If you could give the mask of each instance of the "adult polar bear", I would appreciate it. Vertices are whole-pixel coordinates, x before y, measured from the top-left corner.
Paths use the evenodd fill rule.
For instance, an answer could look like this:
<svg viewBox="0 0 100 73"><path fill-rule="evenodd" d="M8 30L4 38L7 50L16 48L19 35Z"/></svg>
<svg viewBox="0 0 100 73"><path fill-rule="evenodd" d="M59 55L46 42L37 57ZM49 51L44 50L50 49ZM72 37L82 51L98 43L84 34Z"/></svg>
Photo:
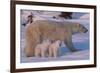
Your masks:
<svg viewBox="0 0 100 73"><path fill-rule="evenodd" d="M75 33L84 32L84 33L88 31L84 26L79 24L80 23L65 22L60 22L48 20L49 21L45 20L38 20L31 23L31 24L27 26L25 33L25 39L26 43L25 48L25 55L28 57L34 56L34 48L35 48L37 44L42 42L44 38L46 38L50 40L59 40L64 41L65 45L69 48L69 50L73 52L77 50L77 48L76 50L72 42L72 34Z"/></svg>

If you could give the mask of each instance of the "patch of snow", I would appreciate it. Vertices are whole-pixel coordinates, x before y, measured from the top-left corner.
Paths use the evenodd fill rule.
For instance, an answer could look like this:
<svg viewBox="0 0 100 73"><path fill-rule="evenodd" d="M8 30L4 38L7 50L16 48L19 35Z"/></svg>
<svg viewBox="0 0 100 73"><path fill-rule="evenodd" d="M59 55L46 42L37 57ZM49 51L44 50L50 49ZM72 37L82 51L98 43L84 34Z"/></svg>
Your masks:
<svg viewBox="0 0 100 73"><path fill-rule="evenodd" d="M89 16L91 15L87 14L86 14L82 16L81 15L80 19L88 19L88 21L90 17Z"/></svg>
<svg viewBox="0 0 100 73"><path fill-rule="evenodd" d="M33 62L40 62L53 61L65 61L78 60L85 60L89 59L89 50L81 50L83 51L73 52L75 53L68 52L64 55L59 57L54 58L56 57L41 57L43 58L39 57L24 57L26 56L22 57L21 63L22 61L22 63Z"/></svg>

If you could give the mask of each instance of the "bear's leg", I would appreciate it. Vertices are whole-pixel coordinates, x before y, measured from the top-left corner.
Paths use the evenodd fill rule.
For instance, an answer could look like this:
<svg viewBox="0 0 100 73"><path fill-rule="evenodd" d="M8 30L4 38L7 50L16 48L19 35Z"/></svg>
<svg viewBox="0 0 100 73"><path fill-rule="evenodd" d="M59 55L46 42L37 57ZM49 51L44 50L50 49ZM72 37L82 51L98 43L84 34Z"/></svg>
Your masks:
<svg viewBox="0 0 100 73"><path fill-rule="evenodd" d="M41 48L41 57L45 57L45 52L44 48Z"/></svg>
<svg viewBox="0 0 100 73"><path fill-rule="evenodd" d="M26 39L26 43L25 50L25 54L27 57L31 57L34 56L35 52L35 48L37 44L37 43L29 39Z"/></svg>
<svg viewBox="0 0 100 73"><path fill-rule="evenodd" d="M49 48L49 52L48 50L49 54L49 57L52 57L52 50L53 52L52 48Z"/></svg>
<svg viewBox="0 0 100 73"><path fill-rule="evenodd" d="M58 50L57 52L57 49L59 48L54 48L53 51L53 57L57 57Z"/></svg>
<svg viewBox="0 0 100 73"><path fill-rule="evenodd" d="M64 42L66 46L67 48L68 46L68 49L72 52L78 51L77 50L74 46L72 42L72 37L66 37L68 38L64 40Z"/></svg>
<svg viewBox="0 0 100 73"><path fill-rule="evenodd" d="M28 30L28 28L25 33L25 43L26 45L25 45L25 54L27 57L31 57L34 56L34 53L35 53L35 48L38 43L39 43L40 40L39 40L39 34L37 34L37 32L34 31L33 33L31 30ZM34 33L34 34L33 34Z"/></svg>
<svg viewBox="0 0 100 73"><path fill-rule="evenodd" d="M34 53L35 57L39 57L40 49L39 48L35 48L35 49Z"/></svg>
<svg viewBox="0 0 100 73"><path fill-rule="evenodd" d="M32 50L30 46L26 46L28 47L25 47L25 54L28 58L29 57L33 56L33 48Z"/></svg>

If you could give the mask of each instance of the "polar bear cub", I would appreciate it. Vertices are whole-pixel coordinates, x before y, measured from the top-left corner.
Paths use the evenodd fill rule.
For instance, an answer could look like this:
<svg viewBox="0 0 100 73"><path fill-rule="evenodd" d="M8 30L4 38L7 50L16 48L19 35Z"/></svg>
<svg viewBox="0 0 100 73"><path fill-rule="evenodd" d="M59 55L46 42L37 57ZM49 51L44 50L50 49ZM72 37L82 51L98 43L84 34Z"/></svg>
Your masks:
<svg viewBox="0 0 100 73"><path fill-rule="evenodd" d="M51 44L50 40L43 40L43 42L39 44L36 45L35 50L35 57L40 57L38 56L45 57L46 55L46 53L48 49L50 44Z"/></svg>
<svg viewBox="0 0 100 73"><path fill-rule="evenodd" d="M53 57L51 56L56 57L57 57L59 51L58 50L61 44L61 41L59 40L55 41L49 46L49 57Z"/></svg>

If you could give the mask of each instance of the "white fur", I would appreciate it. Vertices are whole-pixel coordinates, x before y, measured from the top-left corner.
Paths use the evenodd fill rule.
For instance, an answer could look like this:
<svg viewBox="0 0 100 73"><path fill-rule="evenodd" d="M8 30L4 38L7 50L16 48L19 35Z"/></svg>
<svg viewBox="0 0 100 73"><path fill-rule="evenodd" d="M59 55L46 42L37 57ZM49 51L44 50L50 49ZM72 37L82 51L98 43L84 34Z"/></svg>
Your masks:
<svg viewBox="0 0 100 73"><path fill-rule="evenodd" d="M61 42L62 41L58 40L54 42L49 46L49 57L54 56L52 57L57 57L58 53L58 50L60 46L59 46Z"/></svg>
<svg viewBox="0 0 100 73"><path fill-rule="evenodd" d="M46 53L49 46L51 44L49 40L47 40L43 41L41 44L37 44L36 48L35 46L35 57L40 57L38 56L45 57L46 55Z"/></svg>

